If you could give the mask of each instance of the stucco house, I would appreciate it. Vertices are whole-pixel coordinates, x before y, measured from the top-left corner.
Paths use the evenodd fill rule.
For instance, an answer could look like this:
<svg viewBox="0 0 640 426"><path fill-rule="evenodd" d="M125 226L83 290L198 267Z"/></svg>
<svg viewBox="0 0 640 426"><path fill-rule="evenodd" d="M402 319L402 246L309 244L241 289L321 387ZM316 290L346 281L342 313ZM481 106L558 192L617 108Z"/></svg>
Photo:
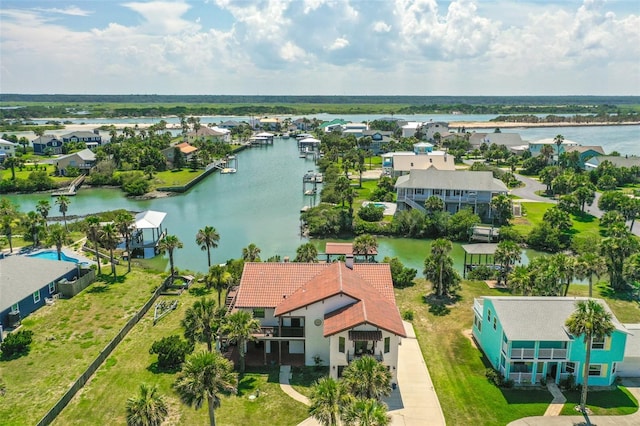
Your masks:
<svg viewBox="0 0 640 426"><path fill-rule="evenodd" d="M54 155L58 155L63 153L63 146L64 142L62 140L51 134L40 136L32 140L33 149L35 154L39 154L42 155L46 154L47 150L50 149L50 153Z"/></svg>
<svg viewBox="0 0 640 426"><path fill-rule="evenodd" d="M441 170L446 170L455 171L455 161L454 157L442 151L433 151L426 154L419 155L414 152L398 152L382 154L382 159L383 173L390 176L395 177L402 176L410 173L412 169L421 170L425 170L431 167Z"/></svg>
<svg viewBox="0 0 640 426"><path fill-rule="evenodd" d="M54 160L57 169L57 173L62 176L67 175L67 167L74 167L78 169L82 172L87 173L95 166L97 160L94 151L93 153L89 148L70 154L62 156Z"/></svg>
<svg viewBox="0 0 640 426"><path fill-rule="evenodd" d="M0 311L0 325L4 328L10 328L15 326L28 315L46 304L46 299L57 293L56 283L63 279L71 280L79 275L77 264L71 262L43 259L19 255L11 255L0 260Z"/></svg>
<svg viewBox="0 0 640 426"><path fill-rule="evenodd" d="M494 178L492 172L486 171L469 171L439 170L433 166L423 170L411 169L409 174L398 177L396 183L398 211L415 208L424 211L424 201L432 196L440 197L445 204L445 210L453 214L464 208L469 208L484 220L491 219L492 211L490 204L493 197L502 194L507 194L508 190L503 182ZM414 156L417 158L429 156Z"/></svg>
<svg viewBox="0 0 640 426"><path fill-rule="evenodd" d="M181 153L185 162L189 162L198 150L198 148L186 142L181 142L183 143L176 144L162 150L161 152L169 163L173 164L174 160L175 153L177 148Z"/></svg>
<svg viewBox="0 0 640 426"><path fill-rule="evenodd" d="M570 375L574 376L576 383L582 383L586 354L584 336L572 336L567 329L564 323L576 309L576 303L587 298L575 297L485 297L474 299L474 320L472 332L475 339L493 367L518 384L537 384L544 378L558 383ZM611 336L592 340L588 386L608 386L612 384L619 373L618 366L624 359L625 347L629 331L616 318L603 300L595 299L611 314L615 329Z"/></svg>
<svg viewBox="0 0 640 426"><path fill-rule="evenodd" d="M61 136L63 143L74 142L84 142L87 148L93 149L94 148L102 145L102 138L97 129L92 132L88 131L77 131L66 134Z"/></svg>
<svg viewBox="0 0 640 426"><path fill-rule="evenodd" d="M353 258L348 257L346 263L246 263L232 309L252 312L262 325L262 332L256 337L261 348L266 364L267 354L277 353L281 364L283 358L293 355L302 356L305 365L315 365L316 359L329 366L331 376L337 378L353 359L369 353L388 368L394 380L397 372L398 347L401 337L405 337L405 330L395 300L389 264L353 263Z"/></svg>
<svg viewBox="0 0 640 426"><path fill-rule="evenodd" d="M201 126L197 131L193 131L186 134L187 139L190 144L196 141L226 142L229 142L230 138L230 134L229 130L225 129L219 129L212 128L205 126Z"/></svg>
<svg viewBox="0 0 640 426"><path fill-rule="evenodd" d="M17 144L7 140L0 138L0 163L4 162L5 159L15 156Z"/></svg>

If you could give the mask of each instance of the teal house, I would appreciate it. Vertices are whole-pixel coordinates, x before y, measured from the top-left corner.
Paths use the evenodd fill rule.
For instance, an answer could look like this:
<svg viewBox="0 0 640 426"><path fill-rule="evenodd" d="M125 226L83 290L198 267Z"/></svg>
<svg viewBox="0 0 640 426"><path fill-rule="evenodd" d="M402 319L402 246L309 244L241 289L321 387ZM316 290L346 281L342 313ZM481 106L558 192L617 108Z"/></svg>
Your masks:
<svg viewBox="0 0 640 426"><path fill-rule="evenodd" d="M593 340L589 367L585 367L586 349L583 336L571 336L565 326L566 319L575 311L577 302L587 298L561 297L482 297L474 300L474 321L472 331L474 337L494 368L517 384L537 384L543 379L558 382L572 374L575 378L576 383L582 383L584 367L589 369L588 386L607 386L612 384L616 378L618 365L623 361L628 332L624 326L611 313L615 329L611 336ZM609 313L611 311L603 300L597 299Z"/></svg>

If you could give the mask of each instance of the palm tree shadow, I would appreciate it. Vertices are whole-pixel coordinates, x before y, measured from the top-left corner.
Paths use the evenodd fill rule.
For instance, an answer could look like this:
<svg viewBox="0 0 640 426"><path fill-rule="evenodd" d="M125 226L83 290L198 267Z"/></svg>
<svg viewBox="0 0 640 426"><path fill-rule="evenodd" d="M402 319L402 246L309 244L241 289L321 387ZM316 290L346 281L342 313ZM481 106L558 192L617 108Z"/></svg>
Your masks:
<svg viewBox="0 0 640 426"><path fill-rule="evenodd" d="M148 371L154 374L174 374L180 371L181 371L181 366L179 366L172 368L160 368L157 361L151 364L147 367L147 371Z"/></svg>
<svg viewBox="0 0 640 426"><path fill-rule="evenodd" d="M448 297L446 296L440 297L434 294L423 296L424 303L428 304L430 313L436 316L443 316L448 315L451 311L450 306L455 304L460 300L460 296L456 295Z"/></svg>
<svg viewBox="0 0 640 426"><path fill-rule="evenodd" d="M250 377L244 376L239 379L237 395L240 396L254 392L256 379L252 376Z"/></svg>
<svg viewBox="0 0 640 426"><path fill-rule="evenodd" d="M197 297L201 297L206 296L211 294L213 289L208 288L205 286L191 286L188 291L192 295Z"/></svg>

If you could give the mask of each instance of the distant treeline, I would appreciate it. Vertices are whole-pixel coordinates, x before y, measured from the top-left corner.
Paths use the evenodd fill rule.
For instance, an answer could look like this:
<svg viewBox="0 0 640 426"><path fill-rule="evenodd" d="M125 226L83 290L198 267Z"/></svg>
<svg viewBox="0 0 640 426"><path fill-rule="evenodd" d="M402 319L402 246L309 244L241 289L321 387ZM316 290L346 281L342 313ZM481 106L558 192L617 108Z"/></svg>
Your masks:
<svg viewBox="0 0 640 426"><path fill-rule="evenodd" d="M73 117L77 119L99 117L113 118L122 117L145 117L219 115L245 116L290 115L311 115L321 113L344 114L378 114L387 115L436 114L487 114L491 115L568 114L621 115L630 111L640 112L640 97L565 96L561 97L492 97L360 96L221 96L195 95L191 96L151 95L36 95L0 94L0 118L6 120L24 120L49 117Z"/></svg>
<svg viewBox="0 0 640 426"><path fill-rule="evenodd" d="M584 115L565 116L551 115L544 117L540 117L528 114L520 115L509 115L505 116L501 115L489 121L502 122L525 123L578 123L582 124L595 123L623 123L636 122L640 121L640 113L636 111L622 112L614 113L603 113Z"/></svg>

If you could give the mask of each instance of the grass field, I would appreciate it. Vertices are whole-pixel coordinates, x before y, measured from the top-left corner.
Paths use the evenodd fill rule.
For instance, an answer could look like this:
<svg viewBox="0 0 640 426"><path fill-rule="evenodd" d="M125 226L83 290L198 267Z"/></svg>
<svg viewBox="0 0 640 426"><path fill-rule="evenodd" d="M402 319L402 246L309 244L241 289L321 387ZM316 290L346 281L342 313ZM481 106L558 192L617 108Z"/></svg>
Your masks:
<svg viewBox="0 0 640 426"><path fill-rule="evenodd" d="M632 414L638 410L638 402L630 392L625 387L619 387L612 391L589 391L587 397L587 405L591 410L594 415L621 415ZM581 394L577 390L570 392L563 392L567 400L561 412L561 415L581 415L574 408L580 403Z"/></svg>
<svg viewBox="0 0 640 426"><path fill-rule="evenodd" d="M472 313L473 299L482 295L507 295L508 293L489 288L482 282L463 282L459 300L452 305L427 304L423 296L430 291L425 281L421 279L414 287L396 290L397 302L401 312L409 310L414 312L414 319L413 323L420 346L439 398L447 423L454 425L491 425L506 424L518 418L543 414L552 398L546 390L499 389L488 382L483 373L490 364L479 349L475 348L467 333L471 330L473 317ZM610 305L621 321L640 322L640 308L637 303L621 300L609 299ZM611 409L622 415L628 408L628 403L621 400L621 407ZM574 290L582 290L585 286L571 286L569 294L583 294ZM607 291L603 287L603 292L598 294L606 297ZM605 398L606 393L602 393L603 400L612 398ZM600 400L596 400L593 404L598 404Z"/></svg>
<svg viewBox="0 0 640 426"><path fill-rule="evenodd" d="M187 167L180 170L170 170L154 173L154 186L158 187L169 186L183 186L204 172L203 168L195 171Z"/></svg>
<svg viewBox="0 0 640 426"><path fill-rule="evenodd" d="M512 219L513 226L521 235L525 236L529 233L533 226L537 225L543 222L544 213L556 204L551 203L535 202L526 202L522 204L525 215L521 217ZM573 230L571 231L574 236L578 234L584 235L590 233L599 234L600 230L598 224L599 222L597 218L587 213L582 213L577 215L571 214L571 218L573 223Z"/></svg>

